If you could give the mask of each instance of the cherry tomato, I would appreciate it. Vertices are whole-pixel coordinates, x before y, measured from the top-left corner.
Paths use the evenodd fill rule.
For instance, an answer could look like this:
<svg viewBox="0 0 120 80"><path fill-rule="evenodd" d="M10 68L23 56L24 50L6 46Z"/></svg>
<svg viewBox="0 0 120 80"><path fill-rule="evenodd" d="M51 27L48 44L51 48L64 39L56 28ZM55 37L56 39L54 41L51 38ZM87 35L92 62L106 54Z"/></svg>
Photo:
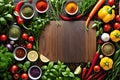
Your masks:
<svg viewBox="0 0 120 80"><path fill-rule="evenodd" d="M116 22L114 24L114 29L120 29L120 23Z"/></svg>
<svg viewBox="0 0 120 80"><path fill-rule="evenodd" d="M100 67L99 65L95 65L94 67L94 71L97 72L99 72L101 68Z"/></svg>
<svg viewBox="0 0 120 80"><path fill-rule="evenodd" d="M28 42L34 42L34 37L33 36L29 36L28 38Z"/></svg>
<svg viewBox="0 0 120 80"><path fill-rule="evenodd" d="M3 33L0 37L1 42L2 41L6 41L7 40L7 36L4 34Z"/></svg>
<svg viewBox="0 0 120 80"><path fill-rule="evenodd" d="M21 78L24 80L28 80L28 74L26 73L22 73Z"/></svg>
<svg viewBox="0 0 120 80"><path fill-rule="evenodd" d="M105 24L103 28L103 29L105 32L109 32L111 29L111 25L109 24Z"/></svg>
<svg viewBox="0 0 120 80"><path fill-rule="evenodd" d="M22 39L23 39L27 40L28 38L28 34L27 33L23 33L22 35Z"/></svg>
<svg viewBox="0 0 120 80"><path fill-rule="evenodd" d="M16 73L13 75L13 77L15 80L19 80L20 76L20 74Z"/></svg>
<svg viewBox="0 0 120 80"><path fill-rule="evenodd" d="M17 65L13 65L10 69L11 73L16 73L18 70L18 66Z"/></svg>
<svg viewBox="0 0 120 80"><path fill-rule="evenodd" d="M115 2L115 0L108 0L108 5L112 6Z"/></svg>
<svg viewBox="0 0 120 80"><path fill-rule="evenodd" d="M28 49L32 49L33 45L31 43L27 43L26 49L27 48Z"/></svg>
<svg viewBox="0 0 120 80"><path fill-rule="evenodd" d="M115 20L118 22L120 22L120 15L116 15Z"/></svg>

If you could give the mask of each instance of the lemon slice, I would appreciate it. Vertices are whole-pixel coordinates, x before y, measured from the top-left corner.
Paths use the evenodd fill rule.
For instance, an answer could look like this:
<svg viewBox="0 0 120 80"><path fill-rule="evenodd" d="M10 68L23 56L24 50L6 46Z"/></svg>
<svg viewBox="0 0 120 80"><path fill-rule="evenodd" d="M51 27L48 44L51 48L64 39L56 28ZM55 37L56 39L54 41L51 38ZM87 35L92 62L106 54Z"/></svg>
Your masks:
<svg viewBox="0 0 120 80"><path fill-rule="evenodd" d="M79 66L75 69L74 74L80 74L82 70L81 66Z"/></svg>
<svg viewBox="0 0 120 80"><path fill-rule="evenodd" d="M27 55L28 60L32 62L35 62L38 58L38 53L36 51L32 50L33 51L29 51Z"/></svg>
<svg viewBox="0 0 120 80"><path fill-rule="evenodd" d="M50 60L46 57L44 55L40 54L40 60L45 63L49 62Z"/></svg>

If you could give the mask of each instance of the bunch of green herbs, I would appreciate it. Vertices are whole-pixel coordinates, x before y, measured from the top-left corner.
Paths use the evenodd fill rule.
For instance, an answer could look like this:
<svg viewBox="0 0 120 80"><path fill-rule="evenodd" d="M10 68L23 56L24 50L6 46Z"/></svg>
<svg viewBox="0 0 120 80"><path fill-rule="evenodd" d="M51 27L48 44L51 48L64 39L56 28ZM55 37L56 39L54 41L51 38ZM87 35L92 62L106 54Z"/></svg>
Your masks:
<svg viewBox="0 0 120 80"><path fill-rule="evenodd" d="M12 22L14 19L13 14L12 16L14 7L14 1L12 0L0 0L0 32L3 33L7 31L9 27L9 24L8 23Z"/></svg>
<svg viewBox="0 0 120 80"><path fill-rule="evenodd" d="M29 35L33 35L35 38L35 44L34 49L37 50L38 50L38 46L39 42L38 44L39 38L39 37L41 33L44 29L47 23L48 24L50 21L50 19L47 13L46 14L40 15L34 17L31 22L28 26L28 31Z"/></svg>
<svg viewBox="0 0 120 80"><path fill-rule="evenodd" d="M15 60L13 54L14 53L9 52L7 48L3 45L0 45L0 79L7 80L12 80L12 77L9 71L11 64L12 66L15 62Z"/></svg>
<svg viewBox="0 0 120 80"><path fill-rule="evenodd" d="M90 12L98 0L81 0L83 1L78 0L77 2L79 7L79 10L82 16L83 16Z"/></svg>
<svg viewBox="0 0 120 80"><path fill-rule="evenodd" d="M58 22L59 18L59 14L63 11L64 5L66 1L67 0L48 0L48 1L50 5L50 12L51 16L50 14L52 20L53 20L57 21L57 24L59 27L60 23Z"/></svg>
<svg viewBox="0 0 120 80"><path fill-rule="evenodd" d="M53 62L49 62L48 65L43 65L41 68L43 73L41 79L42 80L80 80L80 78L75 76L73 72L71 72L69 67L68 67L62 62L58 61L56 64Z"/></svg>

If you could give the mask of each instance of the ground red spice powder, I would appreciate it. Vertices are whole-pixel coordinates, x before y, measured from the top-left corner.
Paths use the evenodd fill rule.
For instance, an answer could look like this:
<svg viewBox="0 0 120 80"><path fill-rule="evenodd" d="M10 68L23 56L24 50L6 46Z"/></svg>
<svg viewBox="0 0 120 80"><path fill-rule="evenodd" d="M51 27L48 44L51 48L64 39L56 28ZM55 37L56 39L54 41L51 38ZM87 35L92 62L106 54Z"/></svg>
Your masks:
<svg viewBox="0 0 120 80"><path fill-rule="evenodd" d="M25 56L25 52L24 49L20 48L18 48L15 53L18 58L23 58Z"/></svg>
<svg viewBox="0 0 120 80"><path fill-rule="evenodd" d="M47 9L47 2L43 0L44 1L40 0L42 1L38 1L36 4L36 8L40 11L43 11Z"/></svg>

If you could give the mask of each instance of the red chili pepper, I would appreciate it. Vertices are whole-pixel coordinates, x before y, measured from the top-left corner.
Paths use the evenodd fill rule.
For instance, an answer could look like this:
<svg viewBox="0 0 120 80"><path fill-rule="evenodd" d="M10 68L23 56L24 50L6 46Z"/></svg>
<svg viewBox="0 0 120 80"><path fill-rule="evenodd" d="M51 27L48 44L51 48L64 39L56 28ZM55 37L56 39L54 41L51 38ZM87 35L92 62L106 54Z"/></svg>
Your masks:
<svg viewBox="0 0 120 80"><path fill-rule="evenodd" d="M22 5L24 4L24 1L20 1L16 5L14 10L15 10L15 12L17 13L17 16L16 15L17 23L20 25L21 25L21 23L23 23L25 21L20 17L20 9ZM19 21L20 20L20 21ZM19 23L20 22L20 23Z"/></svg>
<svg viewBox="0 0 120 80"><path fill-rule="evenodd" d="M91 80L93 77L93 75L90 75L87 79L87 80Z"/></svg>
<svg viewBox="0 0 120 80"><path fill-rule="evenodd" d="M101 75L102 75L103 71L98 72L100 73L96 73L96 76L95 74L93 78L96 79Z"/></svg>
<svg viewBox="0 0 120 80"><path fill-rule="evenodd" d="M92 63L88 72L85 78L87 79L92 72L93 69L99 57L100 45L98 45L98 50L95 54L93 58Z"/></svg>
<svg viewBox="0 0 120 80"><path fill-rule="evenodd" d="M78 19L82 17L82 15L80 14L72 18L74 19Z"/></svg>
<svg viewBox="0 0 120 80"><path fill-rule="evenodd" d="M107 72L103 74L96 80L103 80L103 79L107 74Z"/></svg>
<svg viewBox="0 0 120 80"><path fill-rule="evenodd" d="M82 70L82 80L84 80L84 79L87 69L85 66Z"/></svg>
<svg viewBox="0 0 120 80"><path fill-rule="evenodd" d="M68 21L73 20L71 18L63 16L64 15L60 14L61 19Z"/></svg>
<svg viewBox="0 0 120 80"><path fill-rule="evenodd" d="M16 5L14 10L17 14L16 18L18 25L22 25L25 29L29 29L28 28L24 26L24 19L21 18L20 13L20 9L21 7L24 3L24 1L19 1Z"/></svg>

